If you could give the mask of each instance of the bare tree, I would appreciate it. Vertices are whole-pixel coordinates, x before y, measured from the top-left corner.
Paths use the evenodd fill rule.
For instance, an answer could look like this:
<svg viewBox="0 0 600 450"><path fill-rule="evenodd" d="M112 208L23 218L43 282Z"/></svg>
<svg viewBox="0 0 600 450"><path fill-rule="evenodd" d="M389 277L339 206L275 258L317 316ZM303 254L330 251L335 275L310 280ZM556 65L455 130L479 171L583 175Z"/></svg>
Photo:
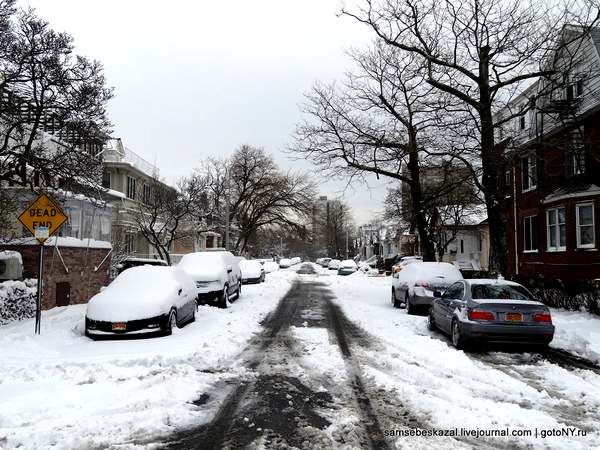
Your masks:
<svg viewBox="0 0 600 450"><path fill-rule="evenodd" d="M551 62L558 49L568 47L581 38L599 20L599 11L597 3L573 0L561 5L543 1L449 0L364 0L356 10L343 9L343 13L367 25L387 45L420 59L425 66L427 83L441 93L450 95L463 104L463 118L471 117L471 133L462 134L470 149L477 147L481 164L481 175L475 169L473 175L485 197L490 229L490 271L503 272L506 268L506 236L501 214L502 192L501 177L504 173L503 158L495 142L494 129L513 118L524 114L524 109L495 120L494 114L521 90L524 84L540 77L550 77L558 70ZM561 24L578 23L584 31L565 41L561 32ZM466 158L464 162L471 166L472 160Z"/></svg>
<svg viewBox="0 0 600 450"><path fill-rule="evenodd" d="M436 193L430 191L426 197L422 190L421 173L425 167L437 166L453 160L448 151L445 157L433 156L429 149L436 149L440 128L444 123L444 112L452 107L446 96L432 96L433 88L424 83L426 77L414 56L405 54L378 42L366 52L355 51L351 54L359 69L349 75L341 88L317 84L307 96L303 111L308 118L297 127L292 151L311 160L328 173L361 177L366 173L381 175L403 182L410 193L414 216L415 227L420 239L424 260L435 261L435 246L428 230L426 213L430 202L452 188L452 184L438 184ZM453 180L457 184L463 180Z"/></svg>
<svg viewBox="0 0 600 450"><path fill-rule="evenodd" d="M0 181L7 181L12 185L36 187L67 187L77 185L80 191L100 184L101 177L100 156L105 138L110 128L105 106L112 95L111 89L107 88L101 64L73 54L73 38L66 33L56 33L47 22L37 17L33 10L14 10L12 1L5 0L0 3Z"/></svg>
<svg viewBox="0 0 600 450"><path fill-rule="evenodd" d="M224 227L226 220L225 214L228 202L229 221L232 231L233 243L230 247L234 252L242 253L246 251L250 242L254 239L257 231L265 227L278 226L286 227L301 231L310 215L314 192L314 186L306 176L282 171L277 167L272 157L261 148L243 145L234 154L230 160L208 160L199 171L200 175L207 180L209 194L207 200L208 209L212 211L212 217L220 217L217 221L220 227Z"/></svg>
<svg viewBox="0 0 600 450"><path fill-rule="evenodd" d="M170 252L175 241L186 238L195 237L198 230L191 214L192 208L198 203L198 198L205 195L206 187L199 178L194 177L187 179L183 178L177 184L176 188L167 185L155 177L149 185L149 191L140 193L138 207L133 215L138 230L143 236L156 250L162 259L171 264Z"/></svg>

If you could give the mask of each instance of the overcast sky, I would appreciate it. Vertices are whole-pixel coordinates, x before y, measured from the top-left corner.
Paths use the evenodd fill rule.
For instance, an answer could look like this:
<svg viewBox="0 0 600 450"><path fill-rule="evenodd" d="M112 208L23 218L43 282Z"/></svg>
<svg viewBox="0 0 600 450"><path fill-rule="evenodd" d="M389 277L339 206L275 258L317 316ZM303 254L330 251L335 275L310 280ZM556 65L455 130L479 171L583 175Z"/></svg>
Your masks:
<svg viewBox="0 0 600 450"><path fill-rule="evenodd" d="M187 174L209 155L229 155L240 145L246 143L263 147L275 156L281 167L310 171L310 166L290 160L284 153L295 125L301 117L298 106L314 82L340 79L351 64L344 51L352 46L364 46L372 39L368 30L347 18L338 18L340 0L257 0L179 1L105 0L101 2L74 0L21 0L21 6L33 6L57 31L66 31L74 36L78 53L100 60L104 65L109 84L115 88L115 98L108 104L115 137L121 137L127 146L160 168L161 175L171 181ZM385 183L373 180L371 192L363 184L342 192L346 183L318 180L321 194L331 197L343 196L353 209L358 224L366 222L380 209Z"/></svg>

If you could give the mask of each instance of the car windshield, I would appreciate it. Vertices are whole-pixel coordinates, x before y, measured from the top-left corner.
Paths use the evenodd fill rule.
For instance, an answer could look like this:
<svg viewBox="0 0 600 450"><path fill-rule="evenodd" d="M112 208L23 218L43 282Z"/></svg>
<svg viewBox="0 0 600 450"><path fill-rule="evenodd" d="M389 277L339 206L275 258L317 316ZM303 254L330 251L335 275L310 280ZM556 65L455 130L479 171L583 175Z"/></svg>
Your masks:
<svg viewBox="0 0 600 450"><path fill-rule="evenodd" d="M472 297L474 299L508 300L533 300L532 298L525 288L516 285L498 284L478 284L471 287Z"/></svg>

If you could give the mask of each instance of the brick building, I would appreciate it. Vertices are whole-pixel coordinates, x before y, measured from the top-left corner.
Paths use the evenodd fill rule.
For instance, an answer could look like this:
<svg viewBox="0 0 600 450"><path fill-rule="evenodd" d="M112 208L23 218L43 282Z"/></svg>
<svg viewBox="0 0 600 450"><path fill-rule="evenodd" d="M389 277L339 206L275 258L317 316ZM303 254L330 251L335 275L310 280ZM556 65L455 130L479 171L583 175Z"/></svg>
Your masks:
<svg viewBox="0 0 600 450"><path fill-rule="evenodd" d="M598 224L600 214L600 30L594 30L577 41L576 58L570 57L568 62L559 54L555 60L559 67L555 88L550 80L539 80L528 88L499 114L511 118L498 132L497 141L501 142L509 162L506 173L504 213L507 234L509 275L531 278L537 276L568 281L600 278L600 228ZM564 32L570 40L578 30L566 27Z"/></svg>
<svg viewBox="0 0 600 450"><path fill-rule="evenodd" d="M43 291L43 309L49 309L58 306L86 303L94 295L99 292L101 287L109 284L110 255L111 247L110 243L102 241L64 237L52 237L46 241L44 250ZM24 238L12 241L10 245L0 245L0 249L17 251L22 254L23 264L23 278L37 278L39 263L39 244L32 238Z"/></svg>

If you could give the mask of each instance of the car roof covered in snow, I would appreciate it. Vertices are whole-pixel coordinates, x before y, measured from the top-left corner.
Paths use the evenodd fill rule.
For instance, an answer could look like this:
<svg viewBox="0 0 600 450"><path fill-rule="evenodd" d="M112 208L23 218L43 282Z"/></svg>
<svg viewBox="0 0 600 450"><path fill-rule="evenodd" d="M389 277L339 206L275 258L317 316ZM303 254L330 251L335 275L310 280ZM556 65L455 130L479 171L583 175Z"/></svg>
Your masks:
<svg viewBox="0 0 600 450"><path fill-rule="evenodd" d="M520 284L509 280L501 279L489 279L484 278L480 279L467 279L463 280L472 285L502 285L521 286Z"/></svg>

